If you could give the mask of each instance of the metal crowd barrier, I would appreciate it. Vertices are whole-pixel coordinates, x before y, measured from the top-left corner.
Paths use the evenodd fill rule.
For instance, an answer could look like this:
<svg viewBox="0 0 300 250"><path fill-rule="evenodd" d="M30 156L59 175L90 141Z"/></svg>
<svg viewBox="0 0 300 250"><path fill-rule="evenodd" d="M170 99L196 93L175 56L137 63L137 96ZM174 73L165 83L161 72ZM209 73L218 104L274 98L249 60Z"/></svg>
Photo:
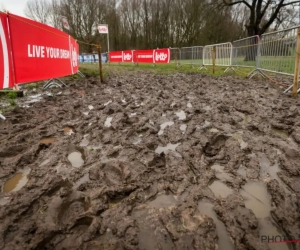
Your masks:
<svg viewBox="0 0 300 250"><path fill-rule="evenodd" d="M218 66L225 66L230 67L232 64L232 45L229 41L229 43L223 43L210 45L204 46L203 53L203 63L201 67L199 68L200 70L206 66L211 65L209 66L213 65L213 51L215 48L215 65ZM227 72L228 68L224 71Z"/></svg>
<svg viewBox="0 0 300 250"><path fill-rule="evenodd" d="M180 65L191 65L192 68L195 65L202 65L203 55L203 46L193 46L191 47L184 47L180 48Z"/></svg>
<svg viewBox="0 0 300 250"><path fill-rule="evenodd" d="M177 67L179 66L180 54L180 48L169 48L170 50L170 63L176 64L174 65Z"/></svg>

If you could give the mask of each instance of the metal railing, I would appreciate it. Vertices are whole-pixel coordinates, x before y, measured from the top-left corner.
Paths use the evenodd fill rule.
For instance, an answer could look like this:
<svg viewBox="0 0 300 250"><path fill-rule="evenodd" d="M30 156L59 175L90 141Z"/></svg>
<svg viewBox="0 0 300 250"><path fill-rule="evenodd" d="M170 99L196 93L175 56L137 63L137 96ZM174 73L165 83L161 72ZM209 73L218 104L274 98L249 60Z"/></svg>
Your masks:
<svg viewBox="0 0 300 250"><path fill-rule="evenodd" d="M221 44L216 44L204 46L203 53L203 62L202 67L199 68L201 69L206 67L204 66L212 66L213 64L217 66L226 66L228 67L232 65L232 44L230 43L219 43ZM215 56L215 62L213 62L214 58Z"/></svg>

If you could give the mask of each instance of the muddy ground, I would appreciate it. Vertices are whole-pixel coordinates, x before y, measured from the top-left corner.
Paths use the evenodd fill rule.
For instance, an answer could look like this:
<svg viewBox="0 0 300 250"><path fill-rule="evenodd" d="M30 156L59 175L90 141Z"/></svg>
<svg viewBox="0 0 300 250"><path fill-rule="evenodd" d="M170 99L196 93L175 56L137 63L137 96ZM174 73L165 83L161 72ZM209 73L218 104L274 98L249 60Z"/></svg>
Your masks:
<svg viewBox="0 0 300 250"><path fill-rule="evenodd" d="M19 106L5 114L7 121L0 120L0 184L2 188L0 195L0 249L90 249L187 249L300 249L300 243L286 243L277 241L300 239L300 121L299 114L300 100L284 95L278 86L264 80L250 80L229 76L216 78L195 74L158 75L149 72L138 71L119 74L113 72L106 80L106 84L101 85L97 79L89 78L69 81L66 88L61 89L55 88L44 91L40 87L34 92L30 90L27 97L18 99ZM269 244L276 235L277 244Z"/></svg>

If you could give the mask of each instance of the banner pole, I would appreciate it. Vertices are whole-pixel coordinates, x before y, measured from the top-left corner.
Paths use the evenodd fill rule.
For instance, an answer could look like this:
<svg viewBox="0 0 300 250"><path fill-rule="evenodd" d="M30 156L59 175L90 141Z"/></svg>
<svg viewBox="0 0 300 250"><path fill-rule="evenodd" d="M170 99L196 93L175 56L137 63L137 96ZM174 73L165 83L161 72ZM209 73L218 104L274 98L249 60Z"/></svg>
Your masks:
<svg viewBox="0 0 300 250"><path fill-rule="evenodd" d="M103 79L102 64L101 50L101 46L100 43L97 47L98 51L99 63L100 79L100 82L103 83Z"/></svg>
<svg viewBox="0 0 300 250"><path fill-rule="evenodd" d="M300 50L300 29L298 29L297 32L297 40L296 55L295 62L294 75L293 88L292 95L293 97L297 97L298 90L299 72L299 68L300 54L299 56Z"/></svg>

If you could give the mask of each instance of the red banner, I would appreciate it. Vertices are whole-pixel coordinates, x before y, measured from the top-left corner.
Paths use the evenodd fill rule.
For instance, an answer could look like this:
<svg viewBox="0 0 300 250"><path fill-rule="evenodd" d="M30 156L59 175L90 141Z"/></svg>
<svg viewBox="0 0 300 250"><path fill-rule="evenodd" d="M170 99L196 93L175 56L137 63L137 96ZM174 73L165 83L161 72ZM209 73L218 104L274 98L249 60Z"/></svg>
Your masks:
<svg viewBox="0 0 300 250"><path fill-rule="evenodd" d="M123 51L123 62L133 62L133 51L131 50L126 50L128 51Z"/></svg>
<svg viewBox="0 0 300 250"><path fill-rule="evenodd" d="M170 49L158 49L154 50L154 63L169 63L170 61Z"/></svg>
<svg viewBox="0 0 300 250"><path fill-rule="evenodd" d="M73 74L78 72L78 60L79 48L77 43L75 40L65 33L52 27L21 17L11 14L8 17L12 43L13 59L14 63L16 83L23 83L61 77Z"/></svg>
<svg viewBox="0 0 300 250"><path fill-rule="evenodd" d="M12 70L11 49L7 24L7 15L3 13L0 13L0 89L7 88L12 88L14 85Z"/></svg>
<svg viewBox="0 0 300 250"><path fill-rule="evenodd" d="M133 51L134 62L137 63L154 63L154 57L153 59L154 50L137 50Z"/></svg>
<svg viewBox="0 0 300 250"><path fill-rule="evenodd" d="M115 52L109 52L109 62L123 62L123 53L122 51L119 51Z"/></svg>

